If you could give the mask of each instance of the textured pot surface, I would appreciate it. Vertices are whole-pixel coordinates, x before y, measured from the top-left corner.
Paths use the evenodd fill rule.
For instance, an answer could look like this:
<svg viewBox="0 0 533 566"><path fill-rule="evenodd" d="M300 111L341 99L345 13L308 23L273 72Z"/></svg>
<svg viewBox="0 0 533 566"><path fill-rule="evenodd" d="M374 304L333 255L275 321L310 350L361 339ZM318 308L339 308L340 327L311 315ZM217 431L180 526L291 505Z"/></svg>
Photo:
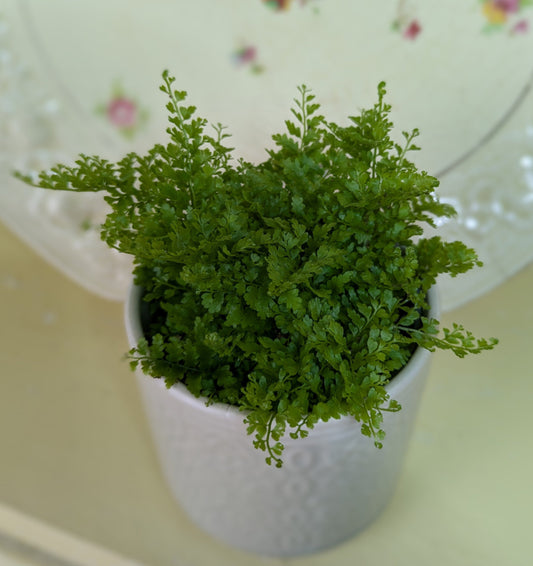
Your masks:
<svg viewBox="0 0 533 566"><path fill-rule="evenodd" d="M265 453L255 449L243 423L244 413L225 405L205 406L204 400L193 397L180 383L167 390L163 381L137 373L138 382L164 475L174 495L196 524L215 537L229 544L257 554L281 557L297 556L323 550L351 537L374 520L386 506L396 487L423 388L429 369L430 352L419 348L406 367L386 386L391 396L402 404L402 410L397 413L384 413L384 429L387 434L382 450L376 449L371 439L362 436L359 424L349 417L318 424L305 439L284 439L283 467L279 469L265 464ZM126 323L129 340L133 348L142 334L139 313L140 289L132 287L126 307ZM430 299L434 306L436 300L434 291Z"/></svg>

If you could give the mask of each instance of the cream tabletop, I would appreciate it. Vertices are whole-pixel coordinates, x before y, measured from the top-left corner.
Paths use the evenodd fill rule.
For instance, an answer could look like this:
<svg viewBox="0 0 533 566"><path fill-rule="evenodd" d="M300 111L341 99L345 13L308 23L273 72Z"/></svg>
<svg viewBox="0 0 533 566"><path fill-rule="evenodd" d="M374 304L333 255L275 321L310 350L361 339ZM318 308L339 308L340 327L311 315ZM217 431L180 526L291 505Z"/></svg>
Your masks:
<svg viewBox="0 0 533 566"><path fill-rule="evenodd" d="M160 473L132 375L123 357L127 345L122 318L122 304L97 297L66 278L6 229L0 225L0 311L2 319L0 355L2 371L0 397L0 503L96 547L148 566L223 566L271 564L397 566L437 565L474 566L529 565L533 464L532 442L533 412L528 408L533 389L530 361L533 307L527 299L533 287L533 264L483 297L443 316L443 325L459 320L478 335L500 337L501 343L494 351L460 361L447 353L437 353L403 474L394 499L379 520L353 540L323 554L284 562L246 555L215 542L192 525L170 495Z"/></svg>

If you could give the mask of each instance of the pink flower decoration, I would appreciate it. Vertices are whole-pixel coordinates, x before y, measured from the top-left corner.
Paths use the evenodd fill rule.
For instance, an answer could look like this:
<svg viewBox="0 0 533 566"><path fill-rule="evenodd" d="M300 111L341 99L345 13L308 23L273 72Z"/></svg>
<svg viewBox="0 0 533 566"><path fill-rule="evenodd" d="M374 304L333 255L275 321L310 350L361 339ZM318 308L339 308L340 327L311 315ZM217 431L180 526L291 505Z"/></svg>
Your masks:
<svg viewBox="0 0 533 566"><path fill-rule="evenodd" d="M520 20L513 26L512 33L514 34L518 34L527 33L529 30L529 22L526 20Z"/></svg>
<svg viewBox="0 0 533 566"><path fill-rule="evenodd" d="M242 64L251 62L255 60L257 55L257 51L255 47L251 46L248 46L243 48L236 53L236 57L239 63L243 63Z"/></svg>
<svg viewBox="0 0 533 566"><path fill-rule="evenodd" d="M123 97L119 97L112 100L107 107L107 114L111 123L120 128L129 128L135 126L137 117L137 109L135 104L129 99Z"/></svg>
<svg viewBox="0 0 533 566"><path fill-rule="evenodd" d="M405 29L403 33L403 36L408 39L414 40L419 35L422 30L421 26L417 20L413 20Z"/></svg>
<svg viewBox="0 0 533 566"><path fill-rule="evenodd" d="M288 9L292 0L263 0L267 5L268 6L277 11L286 10Z"/></svg>
<svg viewBox="0 0 533 566"><path fill-rule="evenodd" d="M494 6L506 13L512 13L517 12L520 8L520 0L494 0Z"/></svg>

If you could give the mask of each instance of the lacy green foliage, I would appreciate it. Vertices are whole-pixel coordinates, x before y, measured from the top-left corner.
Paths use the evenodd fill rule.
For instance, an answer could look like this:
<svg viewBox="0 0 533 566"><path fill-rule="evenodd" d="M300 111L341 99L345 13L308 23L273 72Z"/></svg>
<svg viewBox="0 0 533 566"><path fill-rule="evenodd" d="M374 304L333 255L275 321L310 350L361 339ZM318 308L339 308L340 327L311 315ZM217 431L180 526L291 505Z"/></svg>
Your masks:
<svg viewBox="0 0 533 566"><path fill-rule="evenodd" d="M273 136L275 147L262 164L233 160L220 124L208 135L206 119L195 117L195 108L185 104L186 93L172 90L173 78L164 72L162 90L168 97L170 143L153 147L143 157L132 152L116 164L83 154L72 168L61 164L38 177L38 187L79 191L104 191L112 210L102 227L102 237L111 247L135 257L135 282L144 288L148 320L145 337L131 353L133 368L139 364L148 375L164 378L168 386L182 381L195 396L238 406L246 412L245 421L257 447L267 452L267 462L281 465L282 438L288 428L291 437L304 437L318 421L350 415L361 423L361 431L382 446L382 413L401 408L387 393L384 385L404 366L416 347L450 349L460 356L492 348L496 340L477 340L460 326L438 331L439 322L428 317L427 293L441 272L455 276L481 264L474 251L460 242L444 242L439 237L423 238L423 223L434 226L436 217L450 217L456 212L434 196L438 181L406 159L418 132L403 132L404 145L393 143L384 83L378 86L378 102L343 127L325 120L311 92L302 85L284 133ZM31 177L17 175L31 184Z"/></svg>

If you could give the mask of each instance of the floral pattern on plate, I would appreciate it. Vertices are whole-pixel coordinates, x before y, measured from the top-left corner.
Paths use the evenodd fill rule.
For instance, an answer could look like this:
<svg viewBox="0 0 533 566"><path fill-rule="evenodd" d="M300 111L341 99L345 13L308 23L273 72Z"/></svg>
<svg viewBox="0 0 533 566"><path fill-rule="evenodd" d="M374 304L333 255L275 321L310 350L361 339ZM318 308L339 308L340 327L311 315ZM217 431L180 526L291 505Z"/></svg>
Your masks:
<svg viewBox="0 0 533 566"><path fill-rule="evenodd" d="M232 59L237 67L245 67L249 69L252 74L260 74L264 72L264 66L258 61L257 47L251 44L246 44L241 46L232 53Z"/></svg>
<svg viewBox="0 0 533 566"><path fill-rule="evenodd" d="M415 40L423 30L420 22L415 16L415 12L413 8L407 4L405 0L400 0L398 4L397 14L392 24L392 29L402 35L406 40Z"/></svg>
<svg viewBox="0 0 533 566"><path fill-rule="evenodd" d="M290 9L292 4L294 3L293 0L262 0L265 5L269 8L277 12L286 11ZM315 4L317 0L298 0L298 5L303 6L310 4Z"/></svg>
<svg viewBox="0 0 533 566"><path fill-rule="evenodd" d="M482 31L488 33L505 30L514 35L527 33L530 28L530 23L523 13L525 9L533 6L533 0L480 0L482 5L482 10L483 14L486 19L486 24Z"/></svg>
<svg viewBox="0 0 533 566"><path fill-rule="evenodd" d="M103 117L126 138L130 139L134 137L146 122L148 118L148 112L145 108L141 107L135 99L125 93L124 89L117 80L112 87L111 95L108 101L104 104L99 104L96 109L97 114Z"/></svg>

